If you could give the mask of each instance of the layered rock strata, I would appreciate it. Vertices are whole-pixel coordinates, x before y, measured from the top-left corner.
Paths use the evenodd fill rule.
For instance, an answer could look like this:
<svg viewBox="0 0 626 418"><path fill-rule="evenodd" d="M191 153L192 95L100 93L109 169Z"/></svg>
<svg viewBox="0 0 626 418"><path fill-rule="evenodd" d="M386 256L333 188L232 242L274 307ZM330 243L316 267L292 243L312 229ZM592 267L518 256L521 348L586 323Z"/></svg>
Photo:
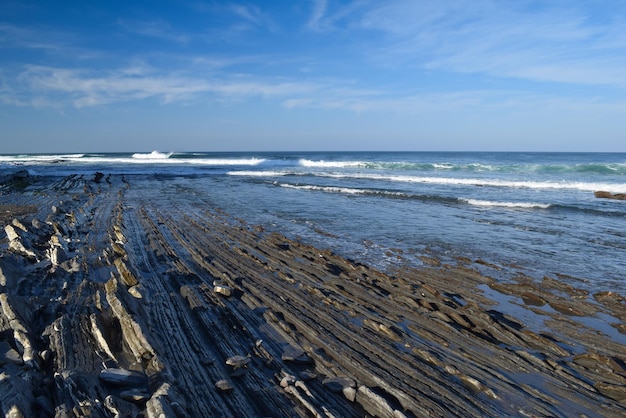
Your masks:
<svg viewBox="0 0 626 418"><path fill-rule="evenodd" d="M489 268L497 275L498 266L460 258L455 266L424 258L426 269L405 269L384 273L354 261L242 222L203 204L185 199L164 204L126 179L103 175L90 178L74 176L40 186L39 192L0 196L0 204L22 203L25 195L39 210L23 212L5 225L6 236L0 250L0 407L6 416L176 417L221 416L409 417L416 416L623 416L626 412L626 302L621 295L607 291L591 295L567 283L569 278L546 278L540 283L521 274L514 282L502 283L479 272ZM609 324L603 333L592 326L598 322Z"/></svg>

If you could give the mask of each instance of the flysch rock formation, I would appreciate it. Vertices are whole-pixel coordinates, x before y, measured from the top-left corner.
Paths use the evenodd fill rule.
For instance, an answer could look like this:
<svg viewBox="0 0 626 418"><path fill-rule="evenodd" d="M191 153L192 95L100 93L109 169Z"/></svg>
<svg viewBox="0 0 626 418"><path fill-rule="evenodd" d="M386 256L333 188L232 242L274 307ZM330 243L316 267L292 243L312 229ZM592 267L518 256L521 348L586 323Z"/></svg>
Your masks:
<svg viewBox="0 0 626 418"><path fill-rule="evenodd" d="M193 199L166 200L133 184L151 180L99 175L93 178L72 176L25 191L0 195L0 206L11 209L0 248L0 408L7 417L242 417L284 417L563 416L624 416L626 412L626 301L618 293L602 292L591 295L566 283L566 278L545 278L540 283L521 274L516 280L503 284L483 273L491 268L496 276L498 267L478 260L459 259L455 266L424 257L424 269L401 268L385 274L368 266L245 223ZM588 320L609 320L615 335L592 328Z"/></svg>

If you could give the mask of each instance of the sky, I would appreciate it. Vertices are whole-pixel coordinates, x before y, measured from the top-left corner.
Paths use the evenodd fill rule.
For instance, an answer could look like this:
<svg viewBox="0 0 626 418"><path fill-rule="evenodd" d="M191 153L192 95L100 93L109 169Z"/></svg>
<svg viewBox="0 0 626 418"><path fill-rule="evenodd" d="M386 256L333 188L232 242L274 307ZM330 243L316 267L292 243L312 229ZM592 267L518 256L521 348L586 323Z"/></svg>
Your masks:
<svg viewBox="0 0 626 418"><path fill-rule="evenodd" d="M405 151L577 151L626 152L626 2L621 0L384 0L166 1L55 1L3 0L0 15L0 153L153 151L287 151L382 150Z"/></svg>

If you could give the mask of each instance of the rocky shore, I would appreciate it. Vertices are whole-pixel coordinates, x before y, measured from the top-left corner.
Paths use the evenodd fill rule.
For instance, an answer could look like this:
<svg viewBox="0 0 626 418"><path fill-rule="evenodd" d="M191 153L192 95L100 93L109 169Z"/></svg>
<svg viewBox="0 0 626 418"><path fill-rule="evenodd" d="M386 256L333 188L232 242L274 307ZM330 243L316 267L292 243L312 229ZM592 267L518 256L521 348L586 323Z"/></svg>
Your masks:
<svg viewBox="0 0 626 418"><path fill-rule="evenodd" d="M626 299L614 292L591 293L577 288L573 277L547 277L538 281L520 273L513 281L498 281L499 266L480 260L460 259L454 264L443 264L435 258L423 256L423 269L405 268L384 272L263 229L201 204L161 202L138 186L142 180L99 174L92 176L21 181L19 190L9 184L0 188L0 217L6 234L0 242L0 408L7 417L203 417L345 417L626 416Z"/></svg>

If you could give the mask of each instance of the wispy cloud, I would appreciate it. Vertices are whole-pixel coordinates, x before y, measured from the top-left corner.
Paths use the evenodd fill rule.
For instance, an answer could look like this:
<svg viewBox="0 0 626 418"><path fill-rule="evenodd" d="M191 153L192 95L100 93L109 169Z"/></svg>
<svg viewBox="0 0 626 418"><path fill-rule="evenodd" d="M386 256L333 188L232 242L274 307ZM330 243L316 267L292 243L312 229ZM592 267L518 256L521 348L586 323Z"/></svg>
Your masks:
<svg viewBox="0 0 626 418"><path fill-rule="evenodd" d="M581 3L540 4L528 2L504 2L489 0L470 2L451 0L444 2L420 2L401 0L391 0L374 5L354 16L346 28L357 27L382 33L385 37L373 54L370 50L370 56L387 66L419 68L454 72L483 74L498 77L510 77L538 81L552 81L564 83L607 85L626 88L626 21L617 13L609 14L621 6L605 1L605 16L596 11L582 9ZM622 6L622 16L626 11Z"/></svg>
<svg viewBox="0 0 626 418"><path fill-rule="evenodd" d="M312 92L321 87L313 82L294 81L278 79L223 76L204 78L177 73L162 73L139 67L134 67L100 72L86 69L73 69L38 66L29 66L12 80L15 87L3 95L2 102L23 106L42 106L53 103L55 107L69 105L79 108L141 100L156 100L164 104L192 102L200 100L209 100L213 97L229 100L239 100L254 97L273 98ZM29 97L37 98L37 104Z"/></svg>
<svg viewBox="0 0 626 418"><path fill-rule="evenodd" d="M235 15L252 24L256 26L261 26L272 30L275 28L275 24L270 16L262 12L260 8L254 5L230 4L230 9Z"/></svg>
<svg viewBox="0 0 626 418"><path fill-rule="evenodd" d="M56 51L67 47L66 36L56 31L41 28L37 29L28 27L18 26L0 22L0 47L7 48L12 48L35 49L49 51Z"/></svg>
<svg viewBox="0 0 626 418"><path fill-rule="evenodd" d="M327 0L312 0L312 11L309 19L307 23L307 26L309 29L316 30L320 29L320 26L323 18L326 11L327 4Z"/></svg>
<svg viewBox="0 0 626 418"><path fill-rule="evenodd" d="M122 19L118 19L118 24L127 32L144 36L180 43L185 43L189 41L190 36L174 29L169 22L162 19L147 21Z"/></svg>

